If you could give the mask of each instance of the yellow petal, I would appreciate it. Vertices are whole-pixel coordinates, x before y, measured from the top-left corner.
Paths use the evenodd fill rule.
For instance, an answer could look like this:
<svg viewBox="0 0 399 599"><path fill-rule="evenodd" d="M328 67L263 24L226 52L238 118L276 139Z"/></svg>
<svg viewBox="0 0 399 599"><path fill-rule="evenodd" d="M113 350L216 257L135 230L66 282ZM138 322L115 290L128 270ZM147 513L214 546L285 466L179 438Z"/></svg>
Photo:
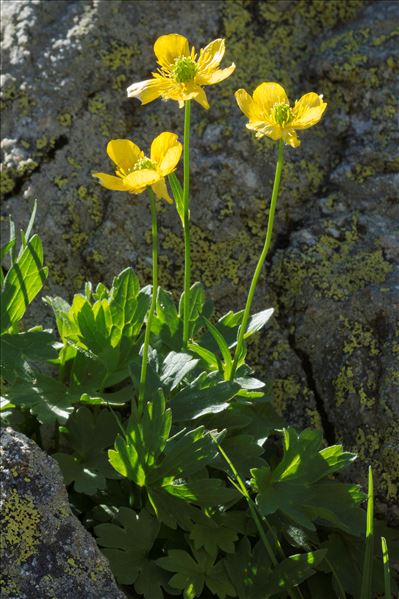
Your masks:
<svg viewBox="0 0 399 599"><path fill-rule="evenodd" d="M159 77L161 78L156 78L139 82L133 84L127 88L127 93L128 97L136 97L140 100L143 105L148 103L158 98L163 94L170 84L169 80L165 78Z"/></svg>
<svg viewBox="0 0 399 599"><path fill-rule="evenodd" d="M181 143L177 141L177 135L169 132L163 132L152 141L151 148L151 160L157 163L161 175L164 176L171 173L176 167L180 159L182 151L182 147Z"/></svg>
<svg viewBox="0 0 399 599"><path fill-rule="evenodd" d="M263 115L269 117L275 104L289 104L288 99L285 91L283 87L277 83L271 82L264 82L256 88L253 94L253 101L259 108Z"/></svg>
<svg viewBox="0 0 399 599"><path fill-rule="evenodd" d="M306 94L298 101L296 101L293 111L294 119L290 122L290 126L299 129L306 129L316 124L321 118L328 104L323 101L322 97L311 91L310 93Z"/></svg>
<svg viewBox="0 0 399 599"><path fill-rule="evenodd" d="M166 200L169 203L173 203L172 200L169 195L164 177L161 180L156 183L152 185L152 189L157 197L157 198Z"/></svg>
<svg viewBox="0 0 399 599"><path fill-rule="evenodd" d="M198 86L198 89L195 95L192 96L194 100L200 104L201 106L207 110L209 109L209 103L205 92L202 88Z"/></svg>
<svg viewBox="0 0 399 599"><path fill-rule="evenodd" d="M103 173L93 173L94 177L98 178L102 186L108 189L112 190L125 191L129 191L121 178L111 175Z"/></svg>
<svg viewBox="0 0 399 599"><path fill-rule="evenodd" d="M290 129L283 129L282 137L285 143L295 148L300 146L300 141L294 129L288 128Z"/></svg>
<svg viewBox="0 0 399 599"><path fill-rule="evenodd" d="M195 78L195 82L200 85L210 85L218 83L222 81L231 75L234 71L236 67L234 63L232 63L231 66L224 69L218 69L210 72L206 72L202 73L200 71Z"/></svg>
<svg viewBox="0 0 399 599"><path fill-rule="evenodd" d="M126 188L132 193L141 193L146 187L155 183L160 180L160 176L158 172L152 169L144 169L131 173L123 179Z"/></svg>
<svg viewBox="0 0 399 599"><path fill-rule="evenodd" d="M259 109L255 103L250 95L244 89L240 89L235 92L235 97L239 107L241 110L247 117L251 121L259 121L261 117Z"/></svg>
<svg viewBox="0 0 399 599"><path fill-rule="evenodd" d="M121 171L127 173L132 168L139 158L144 155L138 146L129 140L125 139L116 139L109 142L107 146L107 153L108 155Z"/></svg>
<svg viewBox="0 0 399 599"><path fill-rule="evenodd" d="M216 39L210 43L203 49L201 49L200 54L198 61L198 67L200 72L206 70L215 70L219 65L224 55L225 51L225 39Z"/></svg>
<svg viewBox="0 0 399 599"><path fill-rule="evenodd" d="M154 50L157 60L160 65L168 70L168 67L174 63L175 59L181 56L190 56L188 40L184 36L177 34L169 34L161 36L157 39L154 45Z"/></svg>

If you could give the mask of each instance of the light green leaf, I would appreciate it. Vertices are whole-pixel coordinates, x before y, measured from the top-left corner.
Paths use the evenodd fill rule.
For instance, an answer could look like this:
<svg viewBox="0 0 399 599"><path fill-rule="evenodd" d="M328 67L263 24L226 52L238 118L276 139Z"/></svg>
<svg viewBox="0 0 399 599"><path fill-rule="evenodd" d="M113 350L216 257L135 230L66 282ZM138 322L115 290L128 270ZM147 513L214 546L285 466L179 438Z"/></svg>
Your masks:
<svg viewBox="0 0 399 599"><path fill-rule="evenodd" d="M43 267L43 253L41 239L35 234L30 241L28 241L24 250L11 267L4 280L1 295L0 329L2 334L6 332L10 326L19 321L23 316L28 306L33 300L42 288L46 279L48 271L46 267Z"/></svg>

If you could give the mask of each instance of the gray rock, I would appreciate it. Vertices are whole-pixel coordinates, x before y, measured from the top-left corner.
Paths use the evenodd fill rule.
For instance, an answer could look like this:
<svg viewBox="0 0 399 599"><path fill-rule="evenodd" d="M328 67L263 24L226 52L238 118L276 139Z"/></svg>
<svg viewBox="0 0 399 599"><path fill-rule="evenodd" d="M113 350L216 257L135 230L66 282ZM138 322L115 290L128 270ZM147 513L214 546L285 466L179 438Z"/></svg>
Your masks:
<svg viewBox="0 0 399 599"><path fill-rule="evenodd" d="M8 428L1 431L1 483L2 487L1 508L1 565L1 597L11 599L121 599L125 596L117 587L108 563L96 545L95 541L71 512L61 472L56 462L45 454L34 442L23 435Z"/></svg>
<svg viewBox="0 0 399 599"><path fill-rule="evenodd" d="M381 0L244 2L231 0L209 1L66 1L48 2L23 0L2 6L4 31L2 119L4 137L3 214L11 212L19 225L25 224L35 196L40 200L37 229L43 237L50 274L48 293L70 296L88 279L109 283L115 273L132 264L147 283L150 279L148 233L151 222L145 194L134 199L101 189L90 175L97 170L112 171L104 149L109 138L131 137L145 149L161 130L183 131L183 114L173 102L154 102L144 107L125 96L126 85L146 78L155 67L152 45L158 35L175 31L185 34L198 48L220 35L227 39L226 65L233 60L238 65L235 74L220 85L207 88L211 106L209 113L193 105L191 214L194 279L202 279L220 312L241 308L262 244L275 163L275 144L269 140L255 141L234 101L233 92L241 86L251 91L263 80L283 82L292 100L311 90L323 93L329 105L321 125L301 133L302 147L287 150L272 250L266 272L257 291L254 308L276 307L273 325L251 348L251 359L260 376L273 378L276 403L292 424L321 426L328 442L342 441L361 456L352 475L365 483L368 463L373 464L380 507L398 504L399 471L398 364L395 311L399 298L398 268L397 113L399 3ZM161 284L179 293L182 285L182 236L174 209L163 205L160 216L161 246ZM37 301L31 312L32 321L53 321Z"/></svg>

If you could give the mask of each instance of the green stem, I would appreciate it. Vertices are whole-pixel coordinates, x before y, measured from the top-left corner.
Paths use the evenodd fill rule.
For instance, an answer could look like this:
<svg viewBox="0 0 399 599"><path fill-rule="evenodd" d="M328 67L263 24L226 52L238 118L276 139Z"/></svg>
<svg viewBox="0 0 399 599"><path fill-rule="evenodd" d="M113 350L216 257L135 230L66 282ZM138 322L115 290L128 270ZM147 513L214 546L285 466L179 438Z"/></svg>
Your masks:
<svg viewBox="0 0 399 599"><path fill-rule="evenodd" d="M247 328L252 302L259 277L271 243L274 220L283 163L284 147L284 142L280 139L278 147L278 155L270 207L265 242L255 270L249 291L242 321L239 330L233 364L229 380L233 380L237 367L238 361L242 351L244 340L244 336Z"/></svg>
<svg viewBox="0 0 399 599"><path fill-rule="evenodd" d="M158 285L158 236L156 199L154 193L150 187L148 189L149 193L152 219L152 272L153 276L152 287L152 295L151 302L147 317L143 351L139 390L138 411L138 417L142 415L144 407L144 400L147 371L149 342L150 340L151 326L156 304Z"/></svg>
<svg viewBox="0 0 399 599"><path fill-rule="evenodd" d="M184 277L184 303L183 308L184 312L183 329L183 342L184 348L187 344L189 335L189 315L190 293L191 262L190 253L190 221L189 198L190 168L190 125L191 103L189 99L185 104L184 129L184 173L183 196L183 222L184 236L185 254Z"/></svg>

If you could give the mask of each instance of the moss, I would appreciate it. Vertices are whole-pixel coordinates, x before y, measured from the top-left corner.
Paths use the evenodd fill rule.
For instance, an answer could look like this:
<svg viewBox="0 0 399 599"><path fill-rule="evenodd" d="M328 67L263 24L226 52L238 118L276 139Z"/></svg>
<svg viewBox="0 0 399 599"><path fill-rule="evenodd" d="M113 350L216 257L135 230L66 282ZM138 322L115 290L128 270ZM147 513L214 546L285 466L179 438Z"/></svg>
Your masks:
<svg viewBox="0 0 399 599"><path fill-rule="evenodd" d="M42 518L34 505L33 499L27 496L22 498L18 493L16 489L12 489L9 495L5 501L2 510L2 534L0 544L0 552L3 557L5 553L13 555L15 563L22 564L30 557L35 554L36 547L40 541L39 525Z"/></svg>

